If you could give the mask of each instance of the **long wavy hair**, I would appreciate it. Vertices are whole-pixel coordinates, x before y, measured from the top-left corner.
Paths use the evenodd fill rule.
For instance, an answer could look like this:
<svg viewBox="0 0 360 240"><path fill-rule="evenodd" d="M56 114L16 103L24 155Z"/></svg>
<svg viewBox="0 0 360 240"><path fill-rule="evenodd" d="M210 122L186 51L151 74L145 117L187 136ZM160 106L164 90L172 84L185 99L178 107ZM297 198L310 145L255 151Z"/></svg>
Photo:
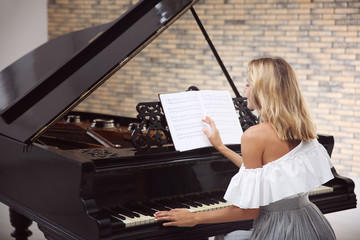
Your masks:
<svg viewBox="0 0 360 240"><path fill-rule="evenodd" d="M316 138L316 128L312 120L301 92L295 72L287 62L283 58L277 57L266 57L252 60L248 65L248 82L252 93L249 100L255 105L260 115L260 122L268 122L275 130L280 139L285 140L304 140L308 141Z"/></svg>

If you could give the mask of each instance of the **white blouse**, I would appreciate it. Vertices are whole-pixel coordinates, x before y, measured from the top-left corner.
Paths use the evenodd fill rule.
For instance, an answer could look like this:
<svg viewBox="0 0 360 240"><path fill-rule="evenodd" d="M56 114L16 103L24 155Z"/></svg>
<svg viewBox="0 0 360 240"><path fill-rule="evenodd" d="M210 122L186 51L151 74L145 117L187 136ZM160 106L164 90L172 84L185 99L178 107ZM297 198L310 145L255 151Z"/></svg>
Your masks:
<svg viewBox="0 0 360 240"><path fill-rule="evenodd" d="M225 194L224 199L236 206L243 208L257 208L300 193L305 193L325 183L333 178L331 170L332 165L328 154L324 147L316 140L310 141L303 141L297 146L289 152L280 158L265 165L261 168L251 169L246 169L244 165L241 166L238 173L233 176Z"/></svg>

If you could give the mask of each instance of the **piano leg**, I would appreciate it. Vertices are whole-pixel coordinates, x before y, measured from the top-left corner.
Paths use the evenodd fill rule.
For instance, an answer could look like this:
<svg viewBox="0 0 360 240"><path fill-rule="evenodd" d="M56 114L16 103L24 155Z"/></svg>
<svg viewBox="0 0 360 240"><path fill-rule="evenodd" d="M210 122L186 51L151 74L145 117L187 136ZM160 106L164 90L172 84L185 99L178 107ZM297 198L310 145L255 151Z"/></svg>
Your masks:
<svg viewBox="0 0 360 240"><path fill-rule="evenodd" d="M28 228L32 223L32 220L31 220L17 212L14 209L10 208L9 207L10 220L11 224L15 229L11 234L11 236L15 238L17 240L27 240L30 235L31 237L32 233Z"/></svg>

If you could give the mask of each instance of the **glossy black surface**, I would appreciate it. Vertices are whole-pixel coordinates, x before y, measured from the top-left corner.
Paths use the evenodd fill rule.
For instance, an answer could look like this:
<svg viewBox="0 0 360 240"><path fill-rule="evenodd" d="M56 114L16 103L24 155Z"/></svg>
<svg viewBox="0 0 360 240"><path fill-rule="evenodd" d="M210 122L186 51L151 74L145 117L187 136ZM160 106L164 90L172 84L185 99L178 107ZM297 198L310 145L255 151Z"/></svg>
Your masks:
<svg viewBox="0 0 360 240"><path fill-rule="evenodd" d="M183 10L196 2L192 0L148 0L140 2L125 14L112 23L86 30L72 33L46 43L28 54L0 72L0 115L0 133L16 140L29 143L37 132L46 127L55 119L73 108L75 103L92 91L96 84L105 81L111 71L116 70L129 60L148 43L150 39L154 38Z"/></svg>
<svg viewBox="0 0 360 240"><path fill-rule="evenodd" d="M170 0L156 1L146 0L140 2L126 14L112 23L60 37L37 49L4 70L0 76L0 93L0 200L11 208L12 220L20 232L26 232L29 221L35 221L47 239L78 240L116 239L135 240L143 239L164 240L201 239L239 229L249 229L252 225L251 221L219 224L201 225L191 228L167 228L155 223L125 229L122 222L110 216L106 210L110 207L125 208L134 203L142 204L160 198L171 198L189 194L224 191L231 178L239 169L212 148L207 148L184 152L178 152L170 145L140 153L132 146L128 128L129 124L140 120L116 116L76 112L68 113L77 117L58 119L43 133L36 139L30 140L43 126L60 117L70 110L69 106L93 85L151 36L158 34L157 30L170 21L175 15L195 2L184 0ZM323 212L332 212L356 207L356 199L353 180L338 175L333 168L335 179L325 184L334 188L334 192L317 196L311 198ZM95 119L113 120L115 128L99 129L90 127ZM333 136L320 136L319 140L326 148L330 156L334 145ZM106 31L91 43L88 41L100 31ZM240 154L240 145L229 146ZM65 96L60 100L59 96Z"/></svg>
<svg viewBox="0 0 360 240"><path fill-rule="evenodd" d="M27 146L0 136L0 149L7 152L1 160L0 177L1 200L12 208L38 223L40 228L50 240L60 235L62 239L105 239L109 238L130 240L141 239L198 239L239 229L249 229L252 221L246 221L227 224L200 225L193 228L166 228L158 224L149 224L126 229L120 221L116 221L107 214L106 209L115 206L127 206L133 203L145 203L151 200L197 193L224 191L233 175L237 172L238 168L213 149L208 148L185 152L174 152L171 148L157 153L136 154L133 148L112 148L106 147L68 150L37 143ZM334 188L334 192L310 197L311 199L324 213L338 211L356 207L356 197L353 192L354 186L353 180L337 175L333 169L336 178L325 184ZM114 116L98 115L84 114L77 112L81 119L90 123L95 119L113 119L115 124L120 123L127 123L133 120ZM333 136L319 136L319 140L331 155L334 144ZM233 150L240 151L240 146L233 146Z"/></svg>

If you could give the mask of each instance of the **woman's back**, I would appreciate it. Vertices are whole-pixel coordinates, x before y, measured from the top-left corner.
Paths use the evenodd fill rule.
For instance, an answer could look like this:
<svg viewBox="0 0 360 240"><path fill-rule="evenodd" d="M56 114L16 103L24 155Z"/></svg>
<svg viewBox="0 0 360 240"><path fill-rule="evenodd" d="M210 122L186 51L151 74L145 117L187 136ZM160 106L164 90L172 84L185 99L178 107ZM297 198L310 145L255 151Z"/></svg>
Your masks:
<svg viewBox="0 0 360 240"><path fill-rule="evenodd" d="M253 161L261 161L261 165L264 165L268 163L276 160L283 156L289 152L298 145L302 141L298 140L292 141L282 140L278 137L275 131L271 126L271 125L265 122L259 125L254 126L248 129L244 134L244 138L245 144L244 148L250 145L255 145L252 147L255 147L254 151L258 151L260 159L256 159L252 158L251 159L247 159L246 164L248 168L256 168L256 166L260 166L260 162L256 164L249 162Z"/></svg>

